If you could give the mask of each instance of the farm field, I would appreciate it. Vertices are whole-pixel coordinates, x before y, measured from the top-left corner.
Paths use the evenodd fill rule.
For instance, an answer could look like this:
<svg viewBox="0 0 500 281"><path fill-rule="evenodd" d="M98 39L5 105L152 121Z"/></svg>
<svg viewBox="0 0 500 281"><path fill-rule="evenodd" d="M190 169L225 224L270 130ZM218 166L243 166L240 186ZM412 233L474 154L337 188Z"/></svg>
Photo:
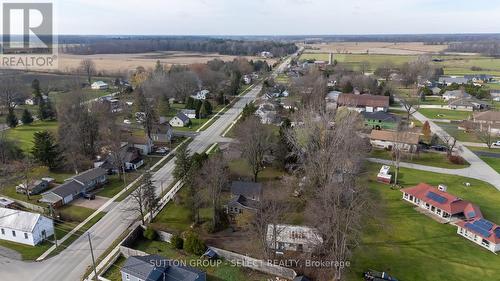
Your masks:
<svg viewBox="0 0 500 281"><path fill-rule="evenodd" d="M456 227L448 224L441 224L414 210L412 206L401 199L401 191L391 189L388 185L377 183L374 178L380 166L370 164L368 170L369 174L367 183L370 195L377 202L377 206L366 219L361 244L355 251L351 261L351 266L348 280L358 280L362 273L368 269L386 271L400 280L416 280L423 281L446 280L464 281L473 280L496 280L500 272L500 257L461 237L456 234ZM479 205L484 216L491 221L500 221L500 193L487 183L467 178L407 169L401 169L400 176L402 186L407 187L415 185L421 182L426 182L433 185L446 184L450 193L475 203ZM471 187L467 188L462 184L470 181Z"/></svg>
<svg viewBox="0 0 500 281"><path fill-rule="evenodd" d="M169 51L171 52L160 52L129 54L112 54L82 55L60 54L59 63L59 69L63 71L72 71L78 67L82 59L92 59L94 62L98 71L109 73L123 72L133 70L140 66L147 68L153 68L157 60L166 65L181 64L205 63L210 60L217 59L228 61L234 60L236 58L244 58L256 60L261 59L260 57L248 56L232 56L213 53L181 52ZM268 63L273 64L276 60L272 59L268 59Z"/></svg>
<svg viewBox="0 0 500 281"><path fill-rule="evenodd" d="M343 53L364 54L368 53L375 54L402 55L415 55L431 53L438 53L445 50L449 45L426 45L421 42L406 42L402 43L380 42L333 42L335 43L311 44L303 45L301 46L313 48L311 49L307 49L307 52L319 52L317 53L326 52Z"/></svg>

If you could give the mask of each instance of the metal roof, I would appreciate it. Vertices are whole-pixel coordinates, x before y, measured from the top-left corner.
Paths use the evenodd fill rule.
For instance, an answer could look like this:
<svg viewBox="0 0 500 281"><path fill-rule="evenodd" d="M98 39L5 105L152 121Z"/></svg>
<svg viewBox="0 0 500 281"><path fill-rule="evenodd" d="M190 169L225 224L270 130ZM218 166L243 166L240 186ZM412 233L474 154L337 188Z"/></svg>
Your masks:
<svg viewBox="0 0 500 281"><path fill-rule="evenodd" d="M24 232L32 232L32 231L40 219L41 215L37 213L33 213L22 211L4 208L0 208L0 227L5 228L17 230Z"/></svg>

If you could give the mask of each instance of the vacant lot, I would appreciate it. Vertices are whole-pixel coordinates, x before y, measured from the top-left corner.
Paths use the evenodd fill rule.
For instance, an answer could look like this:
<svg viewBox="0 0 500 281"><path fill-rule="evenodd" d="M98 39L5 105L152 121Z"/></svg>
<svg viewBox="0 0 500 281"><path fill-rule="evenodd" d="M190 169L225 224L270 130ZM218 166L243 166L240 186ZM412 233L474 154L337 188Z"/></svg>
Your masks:
<svg viewBox="0 0 500 281"><path fill-rule="evenodd" d="M410 55L431 54L438 53L445 50L448 46L446 45L425 45L421 42L408 42L402 43L380 42L336 42L335 43L309 44L304 46L313 48L306 51L311 52L324 52L343 53L364 54L368 53L373 54L405 55Z"/></svg>
<svg viewBox="0 0 500 281"><path fill-rule="evenodd" d="M500 273L500 257L461 237L456 234L456 227L448 224L440 224L428 217L414 210L412 206L401 199L401 192L393 189L386 185L376 183L374 178L380 165L370 165L368 186L373 202L377 202L377 207L366 220L361 245L357 248L351 261L351 271L348 280L358 280L364 270L371 269L388 272L401 280L416 280L423 281L446 280L462 281L475 280L497 280ZM479 181L467 178L407 169L401 169L401 184L406 187L415 185L422 181L433 185L444 184L448 186L449 192L462 198L474 202L480 206L485 217L495 222L500 222L500 193L489 184ZM469 182L473 185L467 189L462 182Z"/></svg>
<svg viewBox="0 0 500 281"><path fill-rule="evenodd" d="M88 55L81 55L61 54L59 60L59 70L64 71L72 71L78 67L82 59L92 59L94 62L98 71L113 72L120 72L133 70L140 66L147 68L153 68L157 60L166 65L179 64L184 64L205 63L210 60L217 59L229 61L239 57L235 56L222 55L214 53L176 52L168 52L141 53L137 54L110 54ZM242 57L244 58L256 60L261 58L255 57ZM276 61L271 59L269 63L273 63Z"/></svg>

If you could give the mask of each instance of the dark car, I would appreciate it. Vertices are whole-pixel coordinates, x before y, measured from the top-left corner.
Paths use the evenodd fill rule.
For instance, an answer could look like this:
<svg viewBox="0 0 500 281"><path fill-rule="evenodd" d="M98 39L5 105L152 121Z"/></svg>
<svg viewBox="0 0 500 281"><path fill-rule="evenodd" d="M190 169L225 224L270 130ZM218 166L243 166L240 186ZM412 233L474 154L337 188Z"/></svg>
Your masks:
<svg viewBox="0 0 500 281"><path fill-rule="evenodd" d="M397 281L399 280L391 276L385 272L379 272L371 270L366 272L363 275L365 281Z"/></svg>
<svg viewBox="0 0 500 281"><path fill-rule="evenodd" d="M96 198L95 194L88 193L84 193L83 196L83 198L91 200L94 200Z"/></svg>
<svg viewBox="0 0 500 281"><path fill-rule="evenodd" d="M435 146L431 146L430 148L437 151L446 151L447 149L447 147L442 145L433 145Z"/></svg>

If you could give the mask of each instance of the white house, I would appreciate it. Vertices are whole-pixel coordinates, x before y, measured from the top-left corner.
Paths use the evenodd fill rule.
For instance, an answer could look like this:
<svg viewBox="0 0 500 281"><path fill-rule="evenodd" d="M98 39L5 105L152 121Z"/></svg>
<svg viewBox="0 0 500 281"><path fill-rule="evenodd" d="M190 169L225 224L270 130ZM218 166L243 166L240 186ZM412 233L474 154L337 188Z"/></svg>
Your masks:
<svg viewBox="0 0 500 281"><path fill-rule="evenodd" d="M196 111L193 109L184 109L180 111L190 119L195 119L196 117Z"/></svg>
<svg viewBox="0 0 500 281"><path fill-rule="evenodd" d="M279 225L268 224L266 238L268 247L277 251L287 251L308 252L312 252L323 243L323 240L316 229L304 226L292 225L287 225L277 224Z"/></svg>
<svg viewBox="0 0 500 281"><path fill-rule="evenodd" d="M469 221L460 221L456 223L457 229L457 234L485 248L494 253L499 252L500 250L500 226L493 223L483 218L476 218L475 220Z"/></svg>
<svg viewBox="0 0 500 281"><path fill-rule="evenodd" d="M471 96L470 95L462 90L454 90L452 91L447 91L442 95L442 99L446 101L449 101L455 99L467 98Z"/></svg>
<svg viewBox="0 0 500 281"><path fill-rule="evenodd" d="M391 150L395 147L400 148L405 151L413 153L418 150L419 134L410 132L406 133L399 133L392 131L383 130L379 130L373 129L370 135L370 142L372 146L378 148Z"/></svg>
<svg viewBox="0 0 500 281"><path fill-rule="evenodd" d="M181 112L180 112L170 120L169 123L172 127L184 127L188 125L190 121L190 118L183 113Z"/></svg>
<svg viewBox="0 0 500 281"><path fill-rule="evenodd" d="M195 93L195 94L191 96L193 98L199 100L204 100L208 97L206 96L211 92L207 90L202 90Z"/></svg>
<svg viewBox="0 0 500 281"><path fill-rule="evenodd" d="M247 85L251 83L252 83L252 76L250 75L245 75L243 78L243 82Z"/></svg>
<svg viewBox="0 0 500 281"><path fill-rule="evenodd" d="M53 221L39 214L16 210L3 208L0 208L0 239L33 246L38 244L54 234Z"/></svg>
<svg viewBox="0 0 500 281"><path fill-rule="evenodd" d="M92 82L91 88L95 90L105 90L109 88L109 85L106 83L102 81L97 81L93 83Z"/></svg>

